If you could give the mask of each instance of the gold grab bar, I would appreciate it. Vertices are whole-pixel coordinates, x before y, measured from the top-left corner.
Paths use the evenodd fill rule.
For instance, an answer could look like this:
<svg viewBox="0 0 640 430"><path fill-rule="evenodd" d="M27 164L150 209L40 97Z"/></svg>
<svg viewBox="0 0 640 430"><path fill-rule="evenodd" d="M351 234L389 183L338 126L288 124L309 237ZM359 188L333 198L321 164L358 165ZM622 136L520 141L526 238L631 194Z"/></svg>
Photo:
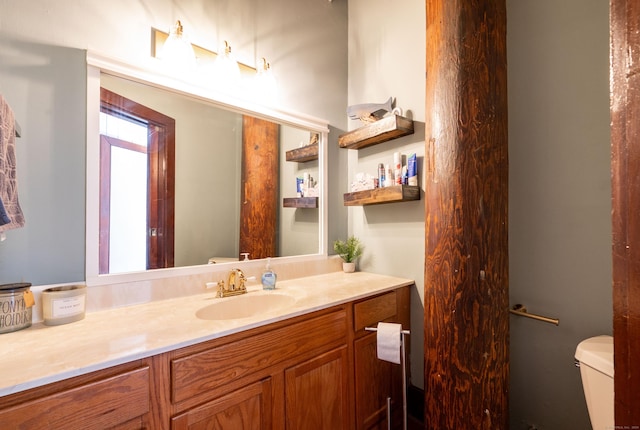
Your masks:
<svg viewBox="0 0 640 430"><path fill-rule="evenodd" d="M508 311L513 314L526 317L538 320L545 322L555 324L557 327L559 324L559 319L542 316L535 314L529 313L524 305L520 304L516 304Z"/></svg>

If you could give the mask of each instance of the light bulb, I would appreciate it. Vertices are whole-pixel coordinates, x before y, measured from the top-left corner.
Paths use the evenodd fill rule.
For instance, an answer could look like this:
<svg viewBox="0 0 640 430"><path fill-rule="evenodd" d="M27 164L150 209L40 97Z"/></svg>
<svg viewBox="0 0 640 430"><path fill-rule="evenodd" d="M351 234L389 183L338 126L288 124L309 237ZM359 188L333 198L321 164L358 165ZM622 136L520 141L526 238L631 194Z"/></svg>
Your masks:
<svg viewBox="0 0 640 430"><path fill-rule="evenodd" d="M227 41L225 41L225 50L217 56L213 66L213 76L215 85L221 88L238 87L240 86L241 80L240 69L238 64L231 52L231 48Z"/></svg>
<svg viewBox="0 0 640 430"><path fill-rule="evenodd" d="M254 81L254 96L261 101L273 103L277 100L277 83L270 65L265 58L262 58L262 64L257 68L257 72Z"/></svg>
<svg viewBox="0 0 640 430"><path fill-rule="evenodd" d="M170 67L177 70L190 71L195 70L196 66L196 60L195 53L191 44L184 33L181 22L178 20L175 25L171 27L169 35L159 53L158 57Z"/></svg>

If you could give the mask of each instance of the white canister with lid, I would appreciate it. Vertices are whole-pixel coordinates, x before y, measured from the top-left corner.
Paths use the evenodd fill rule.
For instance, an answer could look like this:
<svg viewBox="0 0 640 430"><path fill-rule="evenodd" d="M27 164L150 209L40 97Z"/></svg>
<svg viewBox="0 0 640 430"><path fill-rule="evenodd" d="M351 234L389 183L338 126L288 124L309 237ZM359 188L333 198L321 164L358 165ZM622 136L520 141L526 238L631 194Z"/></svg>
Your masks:
<svg viewBox="0 0 640 430"><path fill-rule="evenodd" d="M44 324L49 326L65 324L81 320L85 317L86 287L83 285L73 285L69 286L65 286L49 288L42 291L43 319Z"/></svg>

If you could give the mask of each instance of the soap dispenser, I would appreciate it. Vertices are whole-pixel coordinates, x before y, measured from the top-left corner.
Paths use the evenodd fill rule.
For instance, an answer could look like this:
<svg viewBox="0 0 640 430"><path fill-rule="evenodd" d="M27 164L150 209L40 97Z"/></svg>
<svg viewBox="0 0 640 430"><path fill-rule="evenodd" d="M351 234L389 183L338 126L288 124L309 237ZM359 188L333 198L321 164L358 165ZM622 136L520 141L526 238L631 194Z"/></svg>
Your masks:
<svg viewBox="0 0 640 430"><path fill-rule="evenodd" d="M275 288L277 276L275 272L271 269L270 264L270 258L267 258L267 261L265 270L262 274L261 280L262 284L264 290L274 290Z"/></svg>

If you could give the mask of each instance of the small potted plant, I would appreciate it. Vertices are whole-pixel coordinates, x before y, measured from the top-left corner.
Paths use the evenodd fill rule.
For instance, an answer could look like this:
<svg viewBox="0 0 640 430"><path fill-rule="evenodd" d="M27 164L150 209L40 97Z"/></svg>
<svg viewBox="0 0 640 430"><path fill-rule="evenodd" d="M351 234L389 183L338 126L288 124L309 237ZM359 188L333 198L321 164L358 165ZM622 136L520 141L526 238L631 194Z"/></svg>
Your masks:
<svg viewBox="0 0 640 430"><path fill-rule="evenodd" d="M355 271L356 260L362 255L363 247L359 239L354 236L350 236L346 241L338 240L334 242L334 250L343 260L343 272L350 273Z"/></svg>

